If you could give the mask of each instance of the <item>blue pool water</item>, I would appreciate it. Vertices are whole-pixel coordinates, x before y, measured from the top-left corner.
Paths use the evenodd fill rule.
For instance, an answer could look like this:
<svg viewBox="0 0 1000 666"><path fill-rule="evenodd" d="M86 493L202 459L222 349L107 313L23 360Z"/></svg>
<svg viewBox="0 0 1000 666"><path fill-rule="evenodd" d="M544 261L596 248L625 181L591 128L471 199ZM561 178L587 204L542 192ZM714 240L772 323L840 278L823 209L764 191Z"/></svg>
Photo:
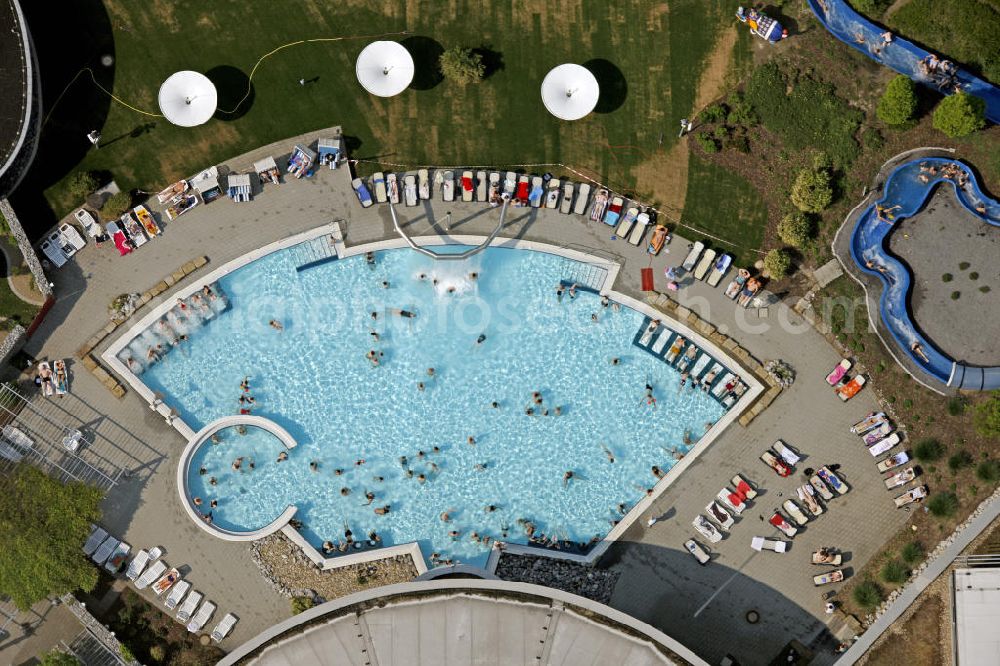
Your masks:
<svg viewBox="0 0 1000 666"><path fill-rule="evenodd" d="M357 539L375 529L385 545L419 541L424 552L469 563L484 564L489 548L470 539L471 532L526 543L518 518L532 521L538 532L584 542L607 533L621 503L631 507L655 483L651 465L667 470L674 464L673 451L686 452L685 431L696 441L725 409L703 392L680 388L678 371L632 344L644 316L628 308L602 308L598 295L584 291L558 302L554 286L581 269L577 263L548 253L494 248L463 262L433 260L410 250L379 251L372 267L360 256L296 271L299 256L293 248L272 254L228 275L217 284L231 304L142 374L142 379L178 410L195 430L220 417L238 412L241 379L249 374L255 414L277 421L299 442L286 463L275 463L282 445L265 431L225 432L220 444L203 446L193 459L189 481L190 495L218 501L213 523L232 530L256 529L271 522L288 504L296 504L305 535L315 546L342 538L346 524ZM549 416L524 414L538 391ZM255 470L230 468L237 456L254 459ZM655 388L656 410L643 402L647 382ZM365 354L374 348L384 354L379 367L372 367ZM414 312L412 320L387 314L392 307ZM390 515L377 516L372 508L390 505ZM567 469L576 475L565 488L562 480ZM267 325L272 318L283 323L281 332ZM375 493L374 503L366 506L365 492ZM450 524L439 519L443 511L451 512ZM616 457L610 464L602 444Z"/></svg>

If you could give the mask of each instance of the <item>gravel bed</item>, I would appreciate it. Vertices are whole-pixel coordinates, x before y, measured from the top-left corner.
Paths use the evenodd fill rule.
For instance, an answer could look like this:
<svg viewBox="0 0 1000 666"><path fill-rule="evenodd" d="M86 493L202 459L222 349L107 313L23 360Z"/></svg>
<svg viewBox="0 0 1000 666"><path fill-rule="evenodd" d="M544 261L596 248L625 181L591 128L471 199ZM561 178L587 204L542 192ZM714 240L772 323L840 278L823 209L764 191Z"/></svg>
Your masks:
<svg viewBox="0 0 1000 666"><path fill-rule="evenodd" d="M578 595L605 604L609 603L614 588L620 573L543 556L512 554L504 552L500 557L495 574L499 579L540 585L553 588Z"/></svg>

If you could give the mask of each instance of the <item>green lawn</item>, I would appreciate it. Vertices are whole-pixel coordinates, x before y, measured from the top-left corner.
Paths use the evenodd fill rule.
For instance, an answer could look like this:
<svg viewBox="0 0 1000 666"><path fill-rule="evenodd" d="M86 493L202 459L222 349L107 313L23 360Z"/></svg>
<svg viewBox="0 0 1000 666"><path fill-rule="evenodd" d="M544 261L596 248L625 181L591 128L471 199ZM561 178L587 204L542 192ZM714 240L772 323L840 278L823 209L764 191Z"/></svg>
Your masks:
<svg viewBox="0 0 1000 666"><path fill-rule="evenodd" d="M63 179L73 168L110 172L123 188L155 189L249 149L311 130L340 123L349 137L353 157L396 163L505 164L559 162L590 171L625 189L634 181L630 171L656 150L667 150L675 143L677 119L690 113L701 68L719 29L732 21L730 4L721 0L672 0L667 4L589 0L569 5L485 2L414 0L408 3L195 2L188 0L154 4L138 0L108 2L106 24L67 11L64 15L35 7L29 20L52 37L40 42L45 97L51 104L81 65L90 65L117 96L142 109L156 112L157 86L173 71L186 68L203 72L219 82L221 109L230 108L245 90L246 76L261 55L285 43L308 38L367 35L354 40L293 46L265 60L254 76L252 103L234 118L215 120L199 128L182 129L111 103L103 124L104 147L84 153L84 133L100 120L106 101L85 75L70 88L45 129L39 167L27 190L44 191L48 205L61 215L74 204L65 197ZM408 30L403 40L417 56L418 77L413 87L390 101L367 95L355 81L354 62L359 51L379 33ZM576 123L559 122L546 112L539 97L539 83L550 68L565 61L591 65L606 92L596 113ZM488 50L494 71L483 83L465 88L434 80L434 53L455 44ZM113 51L116 61L113 73L97 64L100 54ZM297 81L315 77L319 80L303 88Z"/></svg>
<svg viewBox="0 0 1000 666"><path fill-rule="evenodd" d="M739 175L704 160L693 154L690 159L687 195L681 223L707 233L703 235L684 227L678 231L689 240L701 240L708 246L733 254L735 265L750 265L761 257L754 251L761 247L764 230L767 224L767 209L762 199L754 187ZM722 243L706 234L722 238L730 243Z"/></svg>

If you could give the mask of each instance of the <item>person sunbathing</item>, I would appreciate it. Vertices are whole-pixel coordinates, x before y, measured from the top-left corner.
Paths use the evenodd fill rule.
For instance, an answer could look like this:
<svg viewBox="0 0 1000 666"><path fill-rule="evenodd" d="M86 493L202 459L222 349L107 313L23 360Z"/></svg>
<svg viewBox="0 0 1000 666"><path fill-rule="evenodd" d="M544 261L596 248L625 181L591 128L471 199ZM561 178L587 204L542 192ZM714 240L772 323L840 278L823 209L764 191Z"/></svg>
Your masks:
<svg viewBox="0 0 1000 666"><path fill-rule="evenodd" d="M924 363L929 363L930 361L919 342L914 341L910 346L911 351L915 354L919 356Z"/></svg>

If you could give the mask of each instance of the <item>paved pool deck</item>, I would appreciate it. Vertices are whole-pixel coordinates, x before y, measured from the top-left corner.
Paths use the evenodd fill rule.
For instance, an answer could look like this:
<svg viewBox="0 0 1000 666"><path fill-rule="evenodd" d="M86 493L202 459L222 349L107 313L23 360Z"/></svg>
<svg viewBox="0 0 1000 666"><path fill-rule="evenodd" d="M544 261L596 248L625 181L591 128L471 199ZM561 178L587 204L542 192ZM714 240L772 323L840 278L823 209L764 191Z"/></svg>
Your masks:
<svg viewBox="0 0 1000 666"><path fill-rule="evenodd" d="M728 652L752 664L761 655L773 656L793 637L807 644L830 647L820 595L810 579L818 570L808 563L810 551L822 545L836 546L848 553L847 570L860 568L887 537L906 523L907 513L893 509L892 495L883 488L871 457L847 427L877 407L869 390L843 404L826 385L823 378L840 359L824 339L786 305L772 305L765 316L738 308L722 294L729 277L715 290L700 282L683 287L677 299L735 338L758 360L785 359L797 372L797 381L748 427L730 426L655 504L653 513L663 518L650 529L641 519L599 564L622 572L611 605L674 636L712 664ZM226 199L200 206L164 227L163 235L123 258L109 242L99 249L90 244L63 268L51 273L58 301L26 349L39 358L70 358L72 395L57 402L67 421L87 423L99 439L84 453L95 465L124 465L132 474L105 499L105 526L137 548L161 545L168 563L181 567L195 588L220 605L214 621L232 610L241 621L223 647L233 647L289 615L289 606L260 575L245 544L228 543L206 534L186 515L179 502L174 470L186 442L133 392L118 400L72 354L107 323L107 306L118 293L146 290L195 256L208 255L209 263L177 284L189 285L215 267L271 242L340 219L347 246L396 237L386 205L361 210L350 188L347 172L322 169L312 178L269 186L250 203L235 204ZM797 536L789 554L755 554L749 547L751 537L776 535L757 515L768 514L793 492L793 479L780 479L757 458L778 437L803 453L806 467L838 462L852 492L831 502L827 512ZM676 236L665 252L651 260L645 250L611 238L611 229L582 217L547 210L513 209L500 235L560 245L618 261L623 265L614 289L640 299L640 269L651 265L662 288L664 267L682 262L688 243ZM690 523L737 471L762 488L761 494L725 540L713 547L713 562L703 569L681 548L684 540L696 535ZM444 233L441 224L450 210L452 233L486 235L494 228L496 213L483 204L446 203L437 198L416 208L397 208L412 236ZM286 155L294 143L311 142L328 131L289 139L228 161L229 168L242 170L264 155ZM748 610L760 611L762 621L752 626L743 619ZM834 655L827 649L815 664L832 663ZM152 300L154 304L170 298L171 290ZM99 354L115 336L96 349Z"/></svg>

